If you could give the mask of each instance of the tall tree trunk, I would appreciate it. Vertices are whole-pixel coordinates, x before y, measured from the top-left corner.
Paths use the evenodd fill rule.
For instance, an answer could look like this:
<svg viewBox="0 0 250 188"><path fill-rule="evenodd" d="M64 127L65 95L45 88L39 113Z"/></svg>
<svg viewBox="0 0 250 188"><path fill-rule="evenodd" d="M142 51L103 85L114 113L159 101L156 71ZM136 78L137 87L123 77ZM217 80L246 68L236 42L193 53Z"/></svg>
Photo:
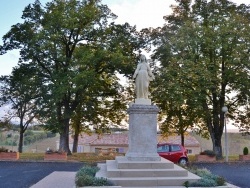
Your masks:
<svg viewBox="0 0 250 188"><path fill-rule="evenodd" d="M212 140L213 142L213 151L216 153L217 159L221 159L222 157L222 150L221 137L220 137L217 135L216 135L214 140Z"/></svg>
<svg viewBox="0 0 250 188"><path fill-rule="evenodd" d="M80 129L80 124L78 124L77 126L76 124L75 131L73 145L72 153L73 151L73 153L77 153L78 141Z"/></svg>
<svg viewBox="0 0 250 188"><path fill-rule="evenodd" d="M219 119L213 122L213 119L210 114L210 111L206 102L207 101L203 101L203 108L206 113L206 119L205 119L210 136L212 140L213 148L214 153L215 151L216 156L218 159L222 158L222 152L221 137L222 135L220 131L220 123ZM218 116L218 114L213 114L213 117L219 117ZM217 118L214 118L215 119Z"/></svg>
<svg viewBox="0 0 250 188"><path fill-rule="evenodd" d="M212 125L214 124L210 121L208 121L207 120L208 130L210 134L210 136L212 140L213 147L213 151L215 152L217 159L221 159L222 157L222 148L221 139L222 135L221 133L218 125Z"/></svg>
<svg viewBox="0 0 250 188"><path fill-rule="evenodd" d="M19 138L18 151L20 153L22 153L23 149L24 134L23 126L20 126L20 134Z"/></svg>
<svg viewBox="0 0 250 188"><path fill-rule="evenodd" d="M185 141L184 143L184 132L182 132L181 135L181 144L184 148Z"/></svg>
<svg viewBox="0 0 250 188"><path fill-rule="evenodd" d="M73 148L72 151L73 153L77 153L78 142L79 132L78 134L74 134Z"/></svg>
<svg viewBox="0 0 250 188"><path fill-rule="evenodd" d="M62 132L60 132L60 139L59 150L62 151L67 152L68 155L71 155L71 152L69 146L69 119L65 119L64 122Z"/></svg>

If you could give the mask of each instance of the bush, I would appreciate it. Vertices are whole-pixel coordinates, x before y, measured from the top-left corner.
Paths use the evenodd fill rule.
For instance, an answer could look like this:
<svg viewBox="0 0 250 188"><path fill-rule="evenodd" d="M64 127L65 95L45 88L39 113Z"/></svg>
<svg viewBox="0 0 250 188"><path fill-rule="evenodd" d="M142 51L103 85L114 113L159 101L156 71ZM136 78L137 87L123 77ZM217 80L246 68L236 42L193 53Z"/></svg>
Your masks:
<svg viewBox="0 0 250 188"><path fill-rule="evenodd" d="M195 187L215 187L217 185L215 181L213 179L209 179L203 178L199 180L198 181L190 184L190 186Z"/></svg>
<svg viewBox="0 0 250 188"><path fill-rule="evenodd" d="M0 147L0 152L9 152L7 151L9 150L4 147Z"/></svg>
<svg viewBox="0 0 250 188"><path fill-rule="evenodd" d="M217 181L217 185L220 186L226 185L225 184L225 179L223 177L219 176L218 176L216 180Z"/></svg>
<svg viewBox="0 0 250 188"><path fill-rule="evenodd" d="M92 186L94 181L94 177L92 176L87 175L83 175L81 176L76 176L75 182L77 186L81 187L88 186Z"/></svg>
<svg viewBox="0 0 250 188"><path fill-rule="evenodd" d="M94 178L94 180L92 186L111 186L114 184L108 180L108 179L100 177L101 178Z"/></svg>
<svg viewBox="0 0 250 188"><path fill-rule="evenodd" d="M100 169L99 168L95 166L96 167L90 166L86 166L82 168L76 173L75 181L76 185L77 186L81 187L86 186L111 186L114 184L105 178L99 178L95 177L96 171L97 173Z"/></svg>
<svg viewBox="0 0 250 188"><path fill-rule="evenodd" d="M5 143L5 145L12 146L13 143L12 140L6 140Z"/></svg>
<svg viewBox="0 0 250 188"><path fill-rule="evenodd" d="M100 171L99 170L99 168L97 167L85 166L85 167L80 169L77 173L77 174L75 175L80 176L87 174L91 176L95 176L96 172Z"/></svg>
<svg viewBox="0 0 250 188"><path fill-rule="evenodd" d="M244 147L243 152L244 155L248 155L249 152L247 147Z"/></svg>
<svg viewBox="0 0 250 188"><path fill-rule="evenodd" d="M27 130L26 132L25 130L24 137L30 136L33 136L34 134L35 133L31 130Z"/></svg>
<svg viewBox="0 0 250 188"><path fill-rule="evenodd" d="M212 150L204 150L204 151L199 153L202 155L207 155L213 157L216 155L214 151Z"/></svg>
<svg viewBox="0 0 250 188"><path fill-rule="evenodd" d="M193 168L194 169L190 169L190 173L191 172L201 177L201 179L197 181L192 183L186 182L185 181L184 186L189 187L189 186L194 187L210 187L221 186L225 185L225 180L224 178L213 174L208 170L204 168L205 169L201 169Z"/></svg>

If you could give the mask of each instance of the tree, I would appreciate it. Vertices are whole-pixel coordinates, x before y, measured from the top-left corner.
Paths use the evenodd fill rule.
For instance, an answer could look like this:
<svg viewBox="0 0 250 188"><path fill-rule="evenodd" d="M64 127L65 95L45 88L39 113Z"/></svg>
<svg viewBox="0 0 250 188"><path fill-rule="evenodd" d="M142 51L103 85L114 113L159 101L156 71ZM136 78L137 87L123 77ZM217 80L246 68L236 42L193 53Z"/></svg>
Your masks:
<svg viewBox="0 0 250 188"><path fill-rule="evenodd" d="M23 142L23 136L26 130L31 123L37 118L39 105L38 104L39 100L40 92L37 86L39 86L39 80L36 75L33 69L25 64L23 64L14 68L10 76L2 76L0 79L1 84L0 89L0 103L6 105L10 105L12 113L6 115L9 123L14 118L19 118L19 135L20 133L19 140L18 151L22 154Z"/></svg>
<svg viewBox="0 0 250 188"><path fill-rule="evenodd" d="M154 38L153 42L157 47L153 57L161 62L160 75L159 79L163 79L162 84L157 87L158 99L161 103L166 102L174 104L179 100L180 94L183 102L188 100L191 112L185 111L190 118L193 118L194 125L198 125L194 118L196 114L198 121L202 120L201 125L205 125L205 130L208 130L213 143L213 149L219 158L222 157L222 150L221 139L224 127L224 115L221 109L226 105L229 109L229 113L228 117L233 120L237 118L236 115L242 106L246 105L246 100L250 93L249 76L249 55L248 51L249 47L249 6L243 5L237 6L229 1L223 0L214 1L196 0L191 7L191 1L177 0L178 5L173 6L173 14L165 17L167 24L157 32L152 32ZM173 98L159 98L166 93Z"/></svg>
<svg viewBox="0 0 250 188"><path fill-rule="evenodd" d="M5 117L1 120L0 121L0 127L3 131L4 129L8 130L11 130L13 128L13 124L11 123L9 117Z"/></svg>
<svg viewBox="0 0 250 188"><path fill-rule="evenodd" d="M244 135L250 135L250 118L249 103L247 99L247 104L236 112L236 116L235 121L233 124L239 128L239 132L241 132L243 136Z"/></svg>
<svg viewBox="0 0 250 188"><path fill-rule="evenodd" d="M89 124L87 124L85 123L84 114L80 105L79 104L75 114L72 118L72 123L71 128L72 126L72 131L74 131L73 138L73 145L72 152L75 153L77 152L78 142L79 136L81 132L86 132L90 134L91 132L90 127L89 129ZM89 114L88 112L87 114Z"/></svg>
<svg viewBox="0 0 250 188"><path fill-rule="evenodd" d="M126 23L122 25L117 25L109 20L117 18L106 6L101 4L99 0L88 0L84 1L70 0L66 1L54 0L48 3L43 8L39 1L29 5L24 9L22 18L26 21L13 25L11 29L3 38L4 43L1 49L2 53L14 49L20 49L20 62L27 62L36 68L36 72L39 72L43 83L40 88L42 92L42 100L41 102L43 111L40 111L39 115L46 123L46 127L54 132L59 132L60 136L60 142L59 149L71 153L69 147L69 128L71 120L76 112L79 105L84 106L83 95L95 98L99 100L110 97L119 98L119 91L122 86L118 82L117 73L128 75L132 71L133 63L136 57L134 53L141 45L135 28Z"/></svg>

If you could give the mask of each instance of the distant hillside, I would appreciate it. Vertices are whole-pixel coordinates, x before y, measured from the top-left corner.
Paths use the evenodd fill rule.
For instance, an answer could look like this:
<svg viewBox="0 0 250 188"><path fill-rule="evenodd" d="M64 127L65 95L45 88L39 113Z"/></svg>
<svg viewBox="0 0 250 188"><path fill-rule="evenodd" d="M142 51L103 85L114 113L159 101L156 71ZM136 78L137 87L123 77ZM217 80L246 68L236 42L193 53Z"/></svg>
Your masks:
<svg viewBox="0 0 250 188"><path fill-rule="evenodd" d="M246 136L242 136L242 134L240 133L234 133L230 132L229 134L228 132L228 143L229 155L237 155L242 154L243 150L244 147L248 147L250 150L250 135ZM198 140L201 146L201 150L203 151L207 149L212 150L212 140L210 139L208 140L200 137L200 136L193 133L189 133L192 135ZM222 143L223 152L224 152L225 142L225 138L223 133L222 140L221 139Z"/></svg>
<svg viewBox="0 0 250 188"><path fill-rule="evenodd" d="M34 143L30 145L24 147L24 152L31 152L35 151L39 153L44 152L45 152L48 147L54 150L56 150L56 141L59 141L59 135L58 135L55 137L44 139L40 141Z"/></svg>

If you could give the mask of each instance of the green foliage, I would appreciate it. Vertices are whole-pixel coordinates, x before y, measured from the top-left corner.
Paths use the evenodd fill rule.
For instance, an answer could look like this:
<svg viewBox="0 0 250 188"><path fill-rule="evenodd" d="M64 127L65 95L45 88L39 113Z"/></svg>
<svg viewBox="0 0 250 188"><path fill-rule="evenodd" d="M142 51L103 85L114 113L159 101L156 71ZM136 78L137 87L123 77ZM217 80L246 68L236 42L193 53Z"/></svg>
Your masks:
<svg viewBox="0 0 250 188"><path fill-rule="evenodd" d="M0 120L0 129L5 129L10 130L8 129L13 129L14 125L10 122L8 118L7 119L5 118L4 120Z"/></svg>
<svg viewBox="0 0 250 188"><path fill-rule="evenodd" d="M19 121L18 126L20 135L23 135L30 124L37 118L38 110L37 100L40 100L39 96L40 90L38 89L40 82L33 67L27 64L19 64L18 66L13 68L11 75L7 76L0 76L0 105L9 105L12 110L11 113L4 114L9 121L14 117L17 117ZM18 151L22 153L23 140L20 140L19 143ZM19 137L22 138L22 136Z"/></svg>
<svg viewBox="0 0 250 188"><path fill-rule="evenodd" d="M33 136L34 134L35 133L31 130L27 130L24 134L25 138L27 136Z"/></svg>
<svg viewBox="0 0 250 188"><path fill-rule="evenodd" d="M5 145L14 146L18 145L17 144L17 142L16 141L11 139L7 139L6 141L5 139Z"/></svg>
<svg viewBox="0 0 250 188"><path fill-rule="evenodd" d="M80 187L87 186L91 186L93 185L94 177L86 174L82 175L84 176L76 176L75 181L76 185Z"/></svg>
<svg viewBox="0 0 250 188"><path fill-rule="evenodd" d="M96 172L100 171L99 170L99 168L95 166L86 166L82 168L77 172L76 176L84 176L82 175L87 174L91 176L95 176Z"/></svg>
<svg viewBox="0 0 250 188"><path fill-rule="evenodd" d="M250 29L249 22L249 15L250 7L245 5L236 5L229 1L195 1L193 2L189 1L176 1L172 14L164 17L166 22L165 26L157 30L152 30L151 34L153 43L157 46L153 58L160 62L160 68L155 70L157 76L154 85L153 94L154 100L160 107L162 111L160 115L161 129L166 130L170 128L176 130L179 134L188 127L198 133L207 135L208 131L212 137L215 152L218 157L222 157L221 138L223 132L224 122L224 115L221 110L224 105L230 107L226 117L235 120L235 125L241 126L245 124L244 130L247 130L250 114L247 108L248 104L247 99L250 98L249 61L250 56L249 49L250 39L247 34ZM234 97L230 97L230 93L235 93Z"/></svg>
<svg viewBox="0 0 250 188"><path fill-rule="evenodd" d="M128 76L131 74L136 57L135 53L144 43L136 29L127 23L122 25L116 25L112 20L117 18L106 5L102 5L99 0L87 0L83 1L73 0L66 1L54 0L42 6L40 2L36 1L25 8L22 15L23 23L18 23L12 27L10 31L3 37L3 43L0 54L3 54L10 50L19 49L21 56L19 62L21 66L16 69L24 73L23 67L34 75L23 75L20 84L26 85L26 91L35 90L31 93L34 98L30 107L39 107L39 113L36 117L45 125L46 129L59 134L64 142L60 142L60 148L70 153L69 146L66 144L68 139L70 122L72 126L80 131L85 121L87 126L96 125L98 130L103 130L112 124L118 125L125 115L125 110L126 106L125 99L129 98L125 95L124 88L119 82L118 73ZM25 132L25 128L21 132Z"/></svg>
<svg viewBox="0 0 250 188"><path fill-rule="evenodd" d="M218 186L222 186L225 185L225 179L222 177L220 176L216 178L216 181Z"/></svg>
<svg viewBox="0 0 250 188"><path fill-rule="evenodd" d="M24 144L27 145L34 143L37 141L42 140L47 138L51 138L47 136L51 136L53 137L56 135L50 132L38 131L40 132L35 132L31 130L27 130L24 135Z"/></svg>
<svg viewBox="0 0 250 188"><path fill-rule="evenodd" d="M183 186L188 187L189 187L190 184L189 181L185 181L183 184Z"/></svg>
<svg viewBox="0 0 250 188"><path fill-rule="evenodd" d="M114 184L112 182L105 178L101 177L99 178L94 178L93 185L91 186L111 186Z"/></svg>
<svg viewBox="0 0 250 188"><path fill-rule="evenodd" d="M87 186L111 186L113 185L110 181L105 178L96 178L95 175L97 171L98 173L99 168L95 166L86 166L82 168L76 173L75 181L76 185L80 187Z"/></svg>
<svg viewBox="0 0 250 188"><path fill-rule="evenodd" d="M56 136L56 135L50 132L40 131L33 131L29 129L24 133L24 139L23 141L24 145L28 145L44 139ZM4 137L5 133L4 131L1 135L0 133L0 144L4 145L13 146L17 146L19 140L20 134L14 131L8 134L13 136L5 136Z"/></svg>
<svg viewBox="0 0 250 188"><path fill-rule="evenodd" d="M189 171L201 177L201 179L195 182L191 183L190 182L186 182L185 181L184 186L189 187L210 187L221 186L225 185L225 180L224 178L213 174L208 170L204 168L203 169L193 168L188 170L191 170Z"/></svg>
<svg viewBox="0 0 250 188"><path fill-rule="evenodd" d="M247 147L244 147L243 150L243 155L248 155L249 151Z"/></svg>
<svg viewBox="0 0 250 188"><path fill-rule="evenodd" d="M5 138L5 134L4 136L3 132L0 132L0 143L4 142Z"/></svg>
<svg viewBox="0 0 250 188"><path fill-rule="evenodd" d="M194 183L190 183L190 186L195 187L213 187L217 186L217 184L215 180L213 179L209 179L209 177L207 178L203 178Z"/></svg>

